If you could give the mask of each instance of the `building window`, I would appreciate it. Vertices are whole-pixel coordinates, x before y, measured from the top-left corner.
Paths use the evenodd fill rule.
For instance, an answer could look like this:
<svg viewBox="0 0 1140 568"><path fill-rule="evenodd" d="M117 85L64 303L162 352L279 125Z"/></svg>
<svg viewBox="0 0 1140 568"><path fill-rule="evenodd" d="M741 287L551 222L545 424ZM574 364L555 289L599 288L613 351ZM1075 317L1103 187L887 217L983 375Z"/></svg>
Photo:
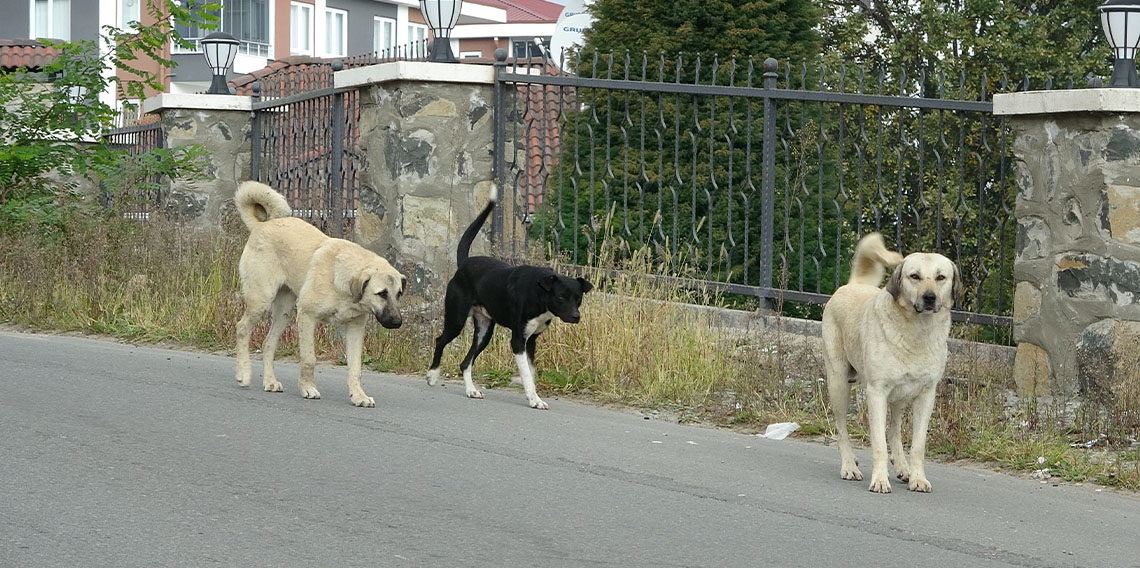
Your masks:
<svg viewBox="0 0 1140 568"><path fill-rule="evenodd" d="M537 43L532 39L522 40L516 39L511 41L512 49L512 57L521 58L542 57L549 40L540 40L541 43Z"/></svg>
<svg viewBox="0 0 1140 568"><path fill-rule="evenodd" d="M290 52L294 55L312 55L313 20L312 15L313 6L305 4L293 2L291 6L290 21Z"/></svg>
<svg viewBox="0 0 1140 568"><path fill-rule="evenodd" d="M374 17L374 27L373 50L376 53L383 53L389 56L396 43L396 21L392 19L379 17Z"/></svg>
<svg viewBox="0 0 1140 568"><path fill-rule="evenodd" d="M70 0L32 0L31 21L32 36L36 38L44 38L70 41L70 10L71 4Z"/></svg>
<svg viewBox="0 0 1140 568"><path fill-rule="evenodd" d="M407 26L409 52L414 55L426 55L427 26L421 24L409 23Z"/></svg>
<svg viewBox="0 0 1140 568"><path fill-rule="evenodd" d="M347 11L326 8L324 16L325 34L324 56L329 57L342 57L346 55L347 51Z"/></svg>
<svg viewBox="0 0 1140 568"><path fill-rule="evenodd" d="M465 52L460 52L459 57L461 59L467 59L482 58L482 51L463 51Z"/></svg>
<svg viewBox="0 0 1140 568"><path fill-rule="evenodd" d="M117 119L115 121L116 127L123 127L132 125L137 123L140 117L139 111L140 107L140 103L138 99L124 99L119 102L119 110Z"/></svg>
<svg viewBox="0 0 1140 568"><path fill-rule="evenodd" d="M240 41L239 52L251 55L266 57L270 55L269 27L270 23L269 0L224 0L222 11L222 31L229 33Z"/></svg>
<svg viewBox="0 0 1140 568"><path fill-rule="evenodd" d="M239 53L268 58L271 50L269 34L270 16L269 0L222 0L220 14L216 12L220 19L220 30L232 35L239 40ZM197 40L209 34L213 30L205 30L197 25L186 26L177 24L175 29L182 37L195 45L191 52L198 52ZM191 8L219 0L180 0L184 7ZM185 50L175 46L172 51L176 53L185 53Z"/></svg>
<svg viewBox="0 0 1140 568"><path fill-rule="evenodd" d="M127 30L134 28L131 23L141 21L140 0L121 0L120 21L120 29Z"/></svg>

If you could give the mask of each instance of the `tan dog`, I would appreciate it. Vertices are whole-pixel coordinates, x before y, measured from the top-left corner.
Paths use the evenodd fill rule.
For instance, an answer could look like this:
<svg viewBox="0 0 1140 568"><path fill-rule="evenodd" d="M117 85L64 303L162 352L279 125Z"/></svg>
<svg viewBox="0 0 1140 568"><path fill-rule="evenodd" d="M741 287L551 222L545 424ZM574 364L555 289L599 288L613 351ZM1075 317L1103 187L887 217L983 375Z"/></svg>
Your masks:
<svg viewBox="0 0 1140 568"><path fill-rule="evenodd" d="M925 444L928 426L935 402L936 388L943 375L947 358L947 343L951 320L950 312L954 299L961 296L963 287L958 266L941 254L915 253L904 258L886 248L879 233L863 236L856 248L850 280L833 294L823 312L822 334L831 407L835 416L843 479L862 480L851 445L846 424L851 381L865 387L872 457L871 492L889 493L891 489L887 471L887 415L890 410L890 452L897 477L908 483L910 491L929 492L932 488L924 473ZM901 435L902 415L911 404L913 429L910 460L905 455ZM877 288L884 274L884 267L897 266L885 288Z"/></svg>
<svg viewBox="0 0 1140 568"><path fill-rule="evenodd" d="M402 323L398 302L407 280L383 258L350 241L328 237L315 227L300 219L289 217L290 209L284 197L263 183L246 181L236 191L235 205L250 234L240 259L239 268L245 311L237 326L237 381L243 386L249 386L251 371L249 346L252 329L267 311L271 312L271 326L263 346L263 385L266 392L283 392L283 387L275 378L273 362L276 345L296 305L301 368L299 386L304 399L320 399L320 394L314 383L315 356L314 334L317 321L344 326L350 397L355 406L375 407L374 399L366 395L361 386L361 363L365 325L369 316L374 316L380 324L389 329L398 328Z"/></svg>

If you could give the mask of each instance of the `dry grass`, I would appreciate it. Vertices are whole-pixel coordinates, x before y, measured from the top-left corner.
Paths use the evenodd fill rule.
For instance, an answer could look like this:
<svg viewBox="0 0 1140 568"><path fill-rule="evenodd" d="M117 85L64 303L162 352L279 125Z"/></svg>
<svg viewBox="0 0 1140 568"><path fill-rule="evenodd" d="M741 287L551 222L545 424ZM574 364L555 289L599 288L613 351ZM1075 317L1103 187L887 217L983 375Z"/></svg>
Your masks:
<svg viewBox="0 0 1140 568"><path fill-rule="evenodd" d="M719 330L701 312L674 309L674 303L717 303L719 298L658 286L636 278L600 279L596 273L589 278L603 284L601 293L587 294L580 325L556 323L539 339L538 362L540 391L674 411L683 419L757 432L770 422L796 421L802 425L801 435L829 438L833 432L816 340L779 331ZM233 347L233 328L241 310L236 267L244 235L203 234L159 220L144 224L106 220L80 228L56 243L25 235L6 235L0 242L0 322L32 328L96 333L145 342L168 342L231 354ZM1009 369L979 356L955 357L941 391L929 442L931 455L949 460L969 459L1016 471L1048 470L1056 478L1140 489L1140 452L1127 446L1137 435L1140 386L1124 383L1109 403L1077 405L1074 401L1011 399ZM442 310L437 302L405 306L405 326L393 332L373 326L366 342L367 365L376 370L420 375L427 369ZM506 385L517 370L502 330L476 365L482 384L490 388ZM338 362L343 349L334 330L321 329L317 344L319 359ZM456 340L446 352L442 370L455 372L468 345ZM296 336L291 326L282 341L282 357L296 353ZM631 271L659 271L635 254ZM263 322L253 340L258 346L269 324ZM1092 449L1069 445L1099 439ZM855 420L853 435L863 436Z"/></svg>

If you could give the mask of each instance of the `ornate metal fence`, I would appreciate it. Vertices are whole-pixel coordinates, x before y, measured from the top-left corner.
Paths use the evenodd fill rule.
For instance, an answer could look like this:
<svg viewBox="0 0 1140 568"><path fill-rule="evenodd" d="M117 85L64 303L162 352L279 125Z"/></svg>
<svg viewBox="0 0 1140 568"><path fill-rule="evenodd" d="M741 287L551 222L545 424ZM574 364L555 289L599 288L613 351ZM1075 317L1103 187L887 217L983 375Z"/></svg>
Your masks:
<svg viewBox="0 0 1140 568"><path fill-rule="evenodd" d="M567 62L578 74L564 73L549 63L497 63L499 141L495 174L510 198L526 200L528 215L522 224L497 222L503 256L521 255L513 243L524 242L573 264L619 268L637 253L687 285L759 298L769 305L785 301L807 314L846 279L854 244L865 232L880 231L897 251L940 251L960 264L967 291L954 318L998 326L1011 325L1014 231L1009 129L993 116L989 93L1005 84L981 78L874 73L858 68L825 69L785 63L708 59L673 59L592 54Z"/></svg>
<svg viewBox="0 0 1140 568"><path fill-rule="evenodd" d="M353 90L333 89L332 73L342 67L339 61L329 65L312 65L276 77L265 85L253 83L253 111L251 169L253 179L266 182L286 196L295 216L308 220L327 234L338 237L352 234L358 200L358 176L363 160L358 150L358 94Z"/></svg>
<svg viewBox="0 0 1140 568"><path fill-rule="evenodd" d="M150 213L162 205L164 197L160 179L153 179L131 195L111 195L109 189L104 186L100 200L104 207L116 206L126 217L144 220L148 218ZM132 156L165 147L165 135L160 123L153 122L145 124L134 125L110 130L103 135L105 142L113 148L125 149ZM119 203L112 203L117 199Z"/></svg>
<svg viewBox="0 0 1140 568"><path fill-rule="evenodd" d="M359 150L359 95L355 89L334 89L333 73L338 70L393 61L426 59L426 42L414 42L386 50L330 62L299 65L265 77L251 86L254 113L251 156L252 178L268 183L287 197L295 216L308 220L328 234L339 237L352 234L359 202L359 174L363 167L363 157Z"/></svg>

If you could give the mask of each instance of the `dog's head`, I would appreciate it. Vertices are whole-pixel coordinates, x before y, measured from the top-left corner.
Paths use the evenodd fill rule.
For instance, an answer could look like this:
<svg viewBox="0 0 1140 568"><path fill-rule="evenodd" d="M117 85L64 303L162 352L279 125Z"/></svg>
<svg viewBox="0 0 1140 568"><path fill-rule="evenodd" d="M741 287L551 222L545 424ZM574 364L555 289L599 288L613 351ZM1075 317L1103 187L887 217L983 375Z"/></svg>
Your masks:
<svg viewBox="0 0 1140 568"><path fill-rule="evenodd" d="M563 321L569 323L578 323L581 318L579 310L583 295L593 289L592 284L582 278L571 278L555 274L551 274L539 280L539 286L546 299L547 309Z"/></svg>
<svg viewBox="0 0 1140 568"><path fill-rule="evenodd" d="M381 258L378 262L371 263L359 270L353 278L350 287L351 293L364 310L371 312L382 326L388 329L399 328L402 324L402 318L399 307L399 299L405 290L407 279Z"/></svg>
<svg viewBox="0 0 1140 568"><path fill-rule="evenodd" d="M933 253L914 253L906 257L895 269L885 288L900 306L906 309L912 309L917 313L939 313L943 307L949 308L962 296L964 287L957 264L941 254Z"/></svg>

